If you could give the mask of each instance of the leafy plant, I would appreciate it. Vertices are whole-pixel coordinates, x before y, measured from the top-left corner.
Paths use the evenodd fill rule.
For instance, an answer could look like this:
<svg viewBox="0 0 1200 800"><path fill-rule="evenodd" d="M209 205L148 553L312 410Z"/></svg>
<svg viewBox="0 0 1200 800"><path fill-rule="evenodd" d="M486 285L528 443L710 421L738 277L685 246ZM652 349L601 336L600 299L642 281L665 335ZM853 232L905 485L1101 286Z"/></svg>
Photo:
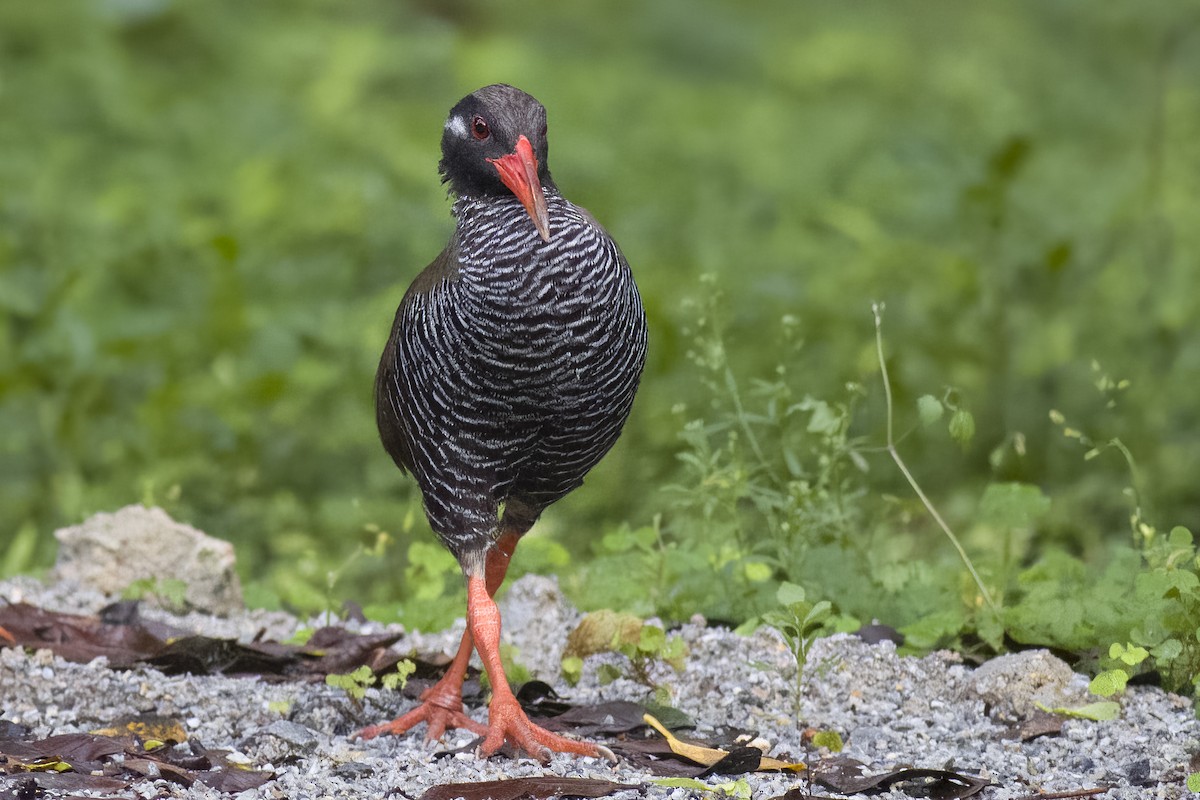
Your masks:
<svg viewBox="0 0 1200 800"><path fill-rule="evenodd" d="M390 691L403 690L409 676L415 672L416 664L407 658L398 663L395 670L378 678L369 666L363 665L348 673L326 675L325 683L330 686L342 689L356 703L360 702L365 696L367 689L379 683L381 687Z"/></svg>
<svg viewBox="0 0 1200 800"><path fill-rule="evenodd" d="M893 461L930 515L952 544L975 583L984 602L994 614L999 610L958 538L926 495L897 450L894 434L894 417L892 403L892 388L883 347L882 320L884 305L876 302L872 307L875 323L875 342L886 406L886 448ZM949 425L949 432L953 439L965 448L975 434L975 423L972 415L963 408L953 407L953 412ZM928 420L931 415L931 401L938 402L926 394L920 403L923 421ZM947 398L939 402L939 407L950 404Z"/></svg>
<svg viewBox="0 0 1200 800"><path fill-rule="evenodd" d="M780 607L764 614L762 618L764 623L780 632L796 660L795 693L794 697L795 709L798 717L802 692L804 672L811 646L833 613L830 601L822 600L815 603L808 601L803 587L786 581L779 586L776 597Z"/></svg>
<svg viewBox="0 0 1200 800"><path fill-rule="evenodd" d="M683 672L687 650L686 645L680 636L668 636L661 626L645 622L634 615L605 610L601 610L587 615L569 635L562 657L561 667L564 677L573 685L581 677L584 659L589 656L604 653L619 653L628 660L628 669L623 671L609 664L601 665L600 676L601 683L607 683L619 677L626 677L643 684L656 692L660 702L666 702L662 686L652 676L658 663L669 665L677 672Z"/></svg>
<svg viewBox="0 0 1200 800"><path fill-rule="evenodd" d="M123 598L129 600L139 600L151 598L161 607L174 613L184 613L187 609L186 595L188 587L184 581L172 578L143 578L131 582L122 593Z"/></svg>
<svg viewBox="0 0 1200 800"><path fill-rule="evenodd" d="M1101 672L1094 677L1089 684L1089 691L1102 697L1110 697L1124 691L1131 675L1129 669L1140 664L1149 657L1149 652L1144 648L1134 645L1123 645L1114 642L1109 649L1109 658L1122 664L1123 666Z"/></svg>
<svg viewBox="0 0 1200 800"><path fill-rule="evenodd" d="M844 747L844 743L840 734L834 730L819 730L812 736L811 743L815 747L828 749L832 753L840 753Z"/></svg>

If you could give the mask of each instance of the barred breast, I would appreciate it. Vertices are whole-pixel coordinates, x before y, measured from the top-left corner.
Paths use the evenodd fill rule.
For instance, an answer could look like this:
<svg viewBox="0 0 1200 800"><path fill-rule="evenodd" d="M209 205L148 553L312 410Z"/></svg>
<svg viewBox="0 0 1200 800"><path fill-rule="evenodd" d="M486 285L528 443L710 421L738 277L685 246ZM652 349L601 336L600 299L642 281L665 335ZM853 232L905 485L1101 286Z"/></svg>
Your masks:
<svg viewBox="0 0 1200 800"><path fill-rule="evenodd" d="M431 525L455 555L490 545L501 525L524 533L545 508L577 487L615 442L629 414L645 362L647 339L646 318L630 268L613 239L585 212L548 187L545 193L552 238L542 240L515 198L459 199L453 208L458 225L448 247L413 284L397 312L392 334L376 375L377 419L383 443L398 465L411 471L418 481Z"/></svg>

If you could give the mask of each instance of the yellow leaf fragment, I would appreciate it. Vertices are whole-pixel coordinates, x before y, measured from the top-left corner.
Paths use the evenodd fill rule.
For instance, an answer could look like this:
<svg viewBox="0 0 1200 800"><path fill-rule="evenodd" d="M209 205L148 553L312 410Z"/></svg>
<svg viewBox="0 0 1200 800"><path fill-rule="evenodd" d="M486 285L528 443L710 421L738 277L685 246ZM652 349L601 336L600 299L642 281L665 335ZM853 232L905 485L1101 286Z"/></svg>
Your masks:
<svg viewBox="0 0 1200 800"><path fill-rule="evenodd" d="M728 751L716 748L710 748L682 741L677 738L652 715L644 714L643 720L663 736L674 753L701 765L710 767L729 755ZM798 772L806 769L806 765L799 762L792 763L769 757L763 756L756 771L772 771L776 770Z"/></svg>
<svg viewBox="0 0 1200 800"><path fill-rule="evenodd" d="M139 715L116 720L110 726L90 731L92 734L114 737L130 736L142 743L145 750L155 749L164 746L167 742L184 743L189 739L182 722L174 718L155 715Z"/></svg>
<svg viewBox="0 0 1200 800"><path fill-rule="evenodd" d="M711 766L729 754L727 751L715 748L708 748L679 740L654 717L649 714L644 714L643 720L662 735L667 741L672 751L676 754L705 766Z"/></svg>

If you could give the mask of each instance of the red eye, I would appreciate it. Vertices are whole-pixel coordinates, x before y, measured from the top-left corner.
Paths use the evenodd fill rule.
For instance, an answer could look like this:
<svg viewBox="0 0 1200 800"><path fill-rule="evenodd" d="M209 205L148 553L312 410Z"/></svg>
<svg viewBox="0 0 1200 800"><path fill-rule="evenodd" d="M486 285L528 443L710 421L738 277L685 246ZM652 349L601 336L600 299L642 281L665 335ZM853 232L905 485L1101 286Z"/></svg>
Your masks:
<svg viewBox="0 0 1200 800"><path fill-rule="evenodd" d="M479 140L486 140L490 135L490 129L486 121L480 116L475 116L472 121L472 132L475 138Z"/></svg>

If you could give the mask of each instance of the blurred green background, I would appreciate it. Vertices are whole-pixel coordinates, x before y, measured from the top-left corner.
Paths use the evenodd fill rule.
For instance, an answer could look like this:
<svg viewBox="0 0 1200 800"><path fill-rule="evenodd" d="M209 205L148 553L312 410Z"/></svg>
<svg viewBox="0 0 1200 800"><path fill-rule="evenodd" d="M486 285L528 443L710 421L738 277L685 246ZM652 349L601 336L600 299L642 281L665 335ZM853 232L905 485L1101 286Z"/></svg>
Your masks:
<svg viewBox="0 0 1200 800"><path fill-rule="evenodd" d="M1049 417L1053 408L1098 443L1118 435L1136 457L1146 511L1163 524L1196 524L1200 509L1200 334L1200 11L1191 3L956 3L522 2L60 0L0 4L0 531L4 572L36 571L53 561L53 529L131 502L149 502L236 545L251 601L309 609L345 598L385 607L453 592L456 578L421 517L418 495L377 444L371 405L372 372L407 282L443 247L453 224L436 169L443 116L461 96L489 82L510 82L536 95L550 110L551 167L562 190L607 225L635 269L652 325L652 352L636 411L621 442L580 491L549 511L516 568L557 571L582 602L620 605L624 586L601 592L590 560L632 547L640 530L687 552L690 533L722 536L703 502L714 489L677 457L704 447L680 437L689 421L720 439L728 376L746 392L783 379L792 395L855 403L844 438L855 445L854 501L875 539L902 526L912 554L952 554L879 447L885 425L870 302L886 301L885 337L901 432L915 428L918 395L944 396L972 412L978 430L965 449L938 428L914 430L900 445L921 482L957 527L973 526L984 486L1000 480L1036 484L1054 503L1020 541L1016 560L1029 563L1049 546L1100 563L1113 543L1129 541L1129 468L1113 450L1093 459ZM754 598L704 611L741 617L758 610ZM406 616L431 625L460 610L449 607ZM687 612L662 597L657 610Z"/></svg>

